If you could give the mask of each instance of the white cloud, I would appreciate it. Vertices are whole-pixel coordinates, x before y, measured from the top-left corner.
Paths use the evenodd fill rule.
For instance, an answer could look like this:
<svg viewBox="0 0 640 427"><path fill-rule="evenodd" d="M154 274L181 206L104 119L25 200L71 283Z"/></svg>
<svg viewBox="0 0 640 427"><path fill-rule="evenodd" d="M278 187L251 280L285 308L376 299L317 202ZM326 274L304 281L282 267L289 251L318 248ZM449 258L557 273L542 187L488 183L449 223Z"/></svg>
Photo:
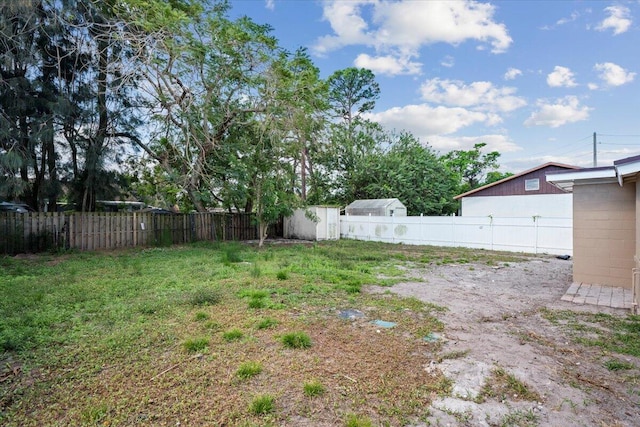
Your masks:
<svg viewBox="0 0 640 427"><path fill-rule="evenodd" d="M603 10L610 15L602 21L595 29L599 31L605 31L612 28L614 35L622 34L628 30L632 24L632 20L630 16L630 9L621 5L614 5L606 8Z"/></svg>
<svg viewBox="0 0 640 427"><path fill-rule="evenodd" d="M548 126L554 128L559 127L568 123L572 123L588 119L591 108L585 106L581 106L578 98L574 96L568 96L556 100L555 103L547 103L541 100L537 101L538 110L533 113L524 122L524 126Z"/></svg>
<svg viewBox="0 0 640 427"><path fill-rule="evenodd" d="M618 65L610 62L604 63L597 63L594 67L595 70L600 72L599 77L609 86L620 86L632 82L636 74L635 72L630 72Z"/></svg>
<svg viewBox="0 0 640 427"><path fill-rule="evenodd" d="M275 0L265 0L265 7L270 10L274 10L275 8Z"/></svg>
<svg viewBox="0 0 640 427"><path fill-rule="evenodd" d="M569 17L567 17L561 18L554 23L556 24L550 25L545 25L539 28L542 30L551 30L556 28L556 27L564 25L575 21L580 17L580 13L577 11L573 11Z"/></svg>
<svg viewBox="0 0 640 427"><path fill-rule="evenodd" d="M551 87L573 87L577 86L577 85L574 79L574 74L569 68L561 66L555 66L554 71L547 75L547 84Z"/></svg>
<svg viewBox="0 0 640 427"><path fill-rule="evenodd" d="M507 80L513 80L517 77L522 75L522 71L516 68L509 68L505 74L504 75L504 79Z"/></svg>
<svg viewBox="0 0 640 427"><path fill-rule="evenodd" d="M588 83L588 85L587 85L590 90L597 90L599 88L598 84L594 83L590 83L592 82Z"/></svg>
<svg viewBox="0 0 640 427"><path fill-rule="evenodd" d="M418 105L409 105L402 107L395 107L379 113L370 113L365 115L365 118L381 123L390 129L405 130L411 131L413 134L422 138L434 135L445 134L451 134L463 128L478 123L485 122L491 118L484 113L471 111L467 109L458 107L454 108L450 108L441 106L436 107L432 107L426 104L420 104Z"/></svg>
<svg viewBox="0 0 640 427"><path fill-rule="evenodd" d="M422 64L416 62L412 62L409 58L399 58L392 56L384 56L372 57L366 54L361 54L354 60L354 65L359 68L367 68L377 74L395 75L406 74L420 74L420 68Z"/></svg>
<svg viewBox="0 0 640 427"><path fill-rule="evenodd" d="M445 43L456 45L471 40L490 45L493 53L503 53L510 47L512 40L505 25L494 21L495 6L487 3L482 3L472 0L457 1L367 0L328 0L323 3L323 18L330 23L334 33L319 38L313 48L316 53L322 55L345 46L354 45L362 45L372 47L384 55L395 55L405 58L415 57L422 46L437 43ZM370 22L366 19L371 16Z"/></svg>
<svg viewBox="0 0 640 427"><path fill-rule="evenodd" d="M467 85L460 81L454 80L442 80L438 78L434 78L424 82L420 88L422 97L426 101L453 106L464 107L474 107L483 111L498 112L509 112L527 105L523 98L515 96L516 89L511 87L495 87L491 82L483 81L473 82ZM491 124L499 123L494 114L491 118Z"/></svg>
<svg viewBox="0 0 640 427"><path fill-rule="evenodd" d="M523 149L514 142L510 140L508 136L499 134L487 134L489 135L469 136L455 137L436 135L431 136L424 142L428 142L434 148L442 152L446 152L454 150L468 150L473 148L476 143L485 143L488 145L484 148L488 151L497 151L501 153L512 152Z"/></svg>
<svg viewBox="0 0 640 427"><path fill-rule="evenodd" d="M361 7L367 1L357 0L348 2L330 1L324 3L323 12L323 19L329 22L333 30L336 35L331 35L320 37L314 49L318 54L324 54L328 52L348 45L365 44L370 44L372 36L365 33L369 26L361 16Z"/></svg>
<svg viewBox="0 0 640 427"><path fill-rule="evenodd" d="M576 21L580 15L579 12L575 11L571 13L570 17L566 18L562 18L557 21L556 24L557 25L559 26L562 25L572 22Z"/></svg>
<svg viewBox="0 0 640 427"><path fill-rule="evenodd" d="M455 60L452 56L448 55L446 57L441 60L440 64L445 67L450 68L454 66L455 64Z"/></svg>

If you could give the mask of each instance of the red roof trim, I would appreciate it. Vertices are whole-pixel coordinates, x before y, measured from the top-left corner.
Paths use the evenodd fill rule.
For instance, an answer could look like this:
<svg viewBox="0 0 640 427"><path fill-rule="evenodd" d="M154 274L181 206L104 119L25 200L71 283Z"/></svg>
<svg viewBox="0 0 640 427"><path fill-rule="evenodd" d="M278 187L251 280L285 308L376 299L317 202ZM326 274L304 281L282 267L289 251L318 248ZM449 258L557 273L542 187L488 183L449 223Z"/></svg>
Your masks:
<svg viewBox="0 0 640 427"><path fill-rule="evenodd" d="M543 169L550 166L555 166L573 170L578 169L582 169L579 167L565 164L554 162L549 162L544 164L524 171L519 173L489 184L480 187L458 195L453 198L456 200L465 197L486 189L503 183L520 177L527 174Z"/></svg>

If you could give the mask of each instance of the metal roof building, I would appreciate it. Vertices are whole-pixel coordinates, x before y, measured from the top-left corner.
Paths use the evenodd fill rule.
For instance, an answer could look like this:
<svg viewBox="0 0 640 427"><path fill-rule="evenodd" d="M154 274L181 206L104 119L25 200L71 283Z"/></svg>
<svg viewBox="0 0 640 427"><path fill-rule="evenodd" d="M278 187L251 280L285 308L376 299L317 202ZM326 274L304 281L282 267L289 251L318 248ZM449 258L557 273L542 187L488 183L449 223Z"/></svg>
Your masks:
<svg viewBox="0 0 640 427"><path fill-rule="evenodd" d="M407 216L407 210L405 205L396 198L389 198L387 199L369 199L357 200L348 205L345 210L347 215L358 216Z"/></svg>

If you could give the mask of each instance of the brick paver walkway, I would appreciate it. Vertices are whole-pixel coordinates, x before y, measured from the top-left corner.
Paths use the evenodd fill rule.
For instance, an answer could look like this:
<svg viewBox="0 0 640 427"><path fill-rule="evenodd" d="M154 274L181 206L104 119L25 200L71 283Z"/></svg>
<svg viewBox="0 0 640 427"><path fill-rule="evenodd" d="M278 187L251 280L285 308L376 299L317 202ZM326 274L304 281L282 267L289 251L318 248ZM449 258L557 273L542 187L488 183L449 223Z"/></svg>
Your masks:
<svg viewBox="0 0 640 427"><path fill-rule="evenodd" d="M618 287L613 287L591 284L573 283L567 290L561 300L572 302L578 304L586 304L617 308L632 309L632 290Z"/></svg>

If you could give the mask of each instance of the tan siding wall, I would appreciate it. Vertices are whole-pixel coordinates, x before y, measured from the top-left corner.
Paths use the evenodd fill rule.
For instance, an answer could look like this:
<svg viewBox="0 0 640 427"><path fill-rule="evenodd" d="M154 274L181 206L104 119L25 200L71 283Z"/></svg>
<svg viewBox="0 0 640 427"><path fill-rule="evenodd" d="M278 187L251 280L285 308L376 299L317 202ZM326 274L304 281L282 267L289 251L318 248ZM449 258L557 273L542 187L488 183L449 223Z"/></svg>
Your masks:
<svg viewBox="0 0 640 427"><path fill-rule="evenodd" d="M631 270L635 267L634 258L636 251L636 183L629 183L622 187L617 184L605 184L575 185L573 190L574 224L573 238L574 242L574 281L631 288Z"/></svg>
<svg viewBox="0 0 640 427"><path fill-rule="evenodd" d="M640 253L640 185L636 185L636 244L635 253L637 258ZM636 268L640 268L640 264L636 258L635 265ZM640 175L640 174L636 174L636 184Z"/></svg>

